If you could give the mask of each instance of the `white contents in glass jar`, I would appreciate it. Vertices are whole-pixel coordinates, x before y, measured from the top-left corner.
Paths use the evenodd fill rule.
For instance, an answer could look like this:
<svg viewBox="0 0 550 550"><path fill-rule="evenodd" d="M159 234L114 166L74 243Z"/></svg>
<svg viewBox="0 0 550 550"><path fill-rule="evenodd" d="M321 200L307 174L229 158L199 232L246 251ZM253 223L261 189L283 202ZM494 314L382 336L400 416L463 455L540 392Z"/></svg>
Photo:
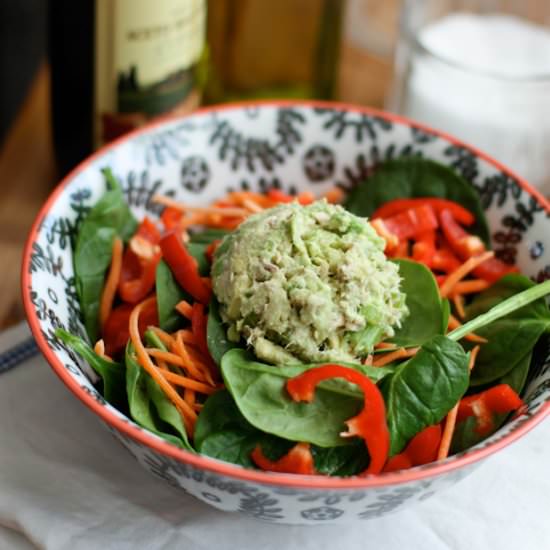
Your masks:
<svg viewBox="0 0 550 550"><path fill-rule="evenodd" d="M456 136L490 154L535 185L546 195L550 195L550 32L546 29L516 17L504 15L481 15L457 13L445 17L423 28L417 37L421 46L413 57L405 97L404 112L410 117Z"/></svg>

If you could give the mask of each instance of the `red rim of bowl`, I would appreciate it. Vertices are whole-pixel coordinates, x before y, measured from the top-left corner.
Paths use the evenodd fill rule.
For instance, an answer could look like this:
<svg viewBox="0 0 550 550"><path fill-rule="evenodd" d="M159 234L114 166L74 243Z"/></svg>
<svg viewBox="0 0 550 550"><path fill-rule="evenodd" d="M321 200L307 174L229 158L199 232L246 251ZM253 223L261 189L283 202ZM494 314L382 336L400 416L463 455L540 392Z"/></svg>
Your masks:
<svg viewBox="0 0 550 550"><path fill-rule="evenodd" d="M169 444L119 417L87 393L70 374L50 348L41 332L39 322L30 298L31 276L29 269L32 250L41 222L64 189L74 177L107 151L116 147L120 144L166 123L183 117L165 116L114 141L98 150L72 170L56 187L40 210L32 226L24 248L21 279L22 298L29 326L39 348L54 371L70 390L90 409L109 425L136 441L157 452L184 463L218 474L244 481L279 486L312 489L350 489L386 486L410 482L447 473L474 463L494 453L515 441L532 429L550 413L550 402L546 402L536 414L526 420L516 429L492 444L440 462L408 470L369 477L337 478L273 473L246 469L235 465L192 453ZM336 102L301 100L263 100L232 103L198 109L189 116L222 111L261 107L287 107L328 108L353 112L378 117L407 126L417 128L438 136L451 143L469 150L478 157L488 162L518 182L521 187L532 196L550 213L550 203L534 188L507 168L489 156L447 134L401 116L371 108Z"/></svg>

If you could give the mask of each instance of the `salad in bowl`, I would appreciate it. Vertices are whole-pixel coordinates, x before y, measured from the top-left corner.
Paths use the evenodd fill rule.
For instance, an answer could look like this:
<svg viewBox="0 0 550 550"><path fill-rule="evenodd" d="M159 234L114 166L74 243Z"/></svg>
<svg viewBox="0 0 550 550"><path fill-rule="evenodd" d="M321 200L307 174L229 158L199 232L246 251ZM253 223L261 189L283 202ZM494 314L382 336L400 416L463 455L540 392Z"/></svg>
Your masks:
<svg viewBox="0 0 550 550"><path fill-rule="evenodd" d="M360 179L341 165L348 183L337 180L334 154L313 140L302 154L305 179L324 180L323 185L296 186L277 178L268 184L263 172L272 170L278 153L266 160L267 143L251 140L242 155L242 136L228 135L229 122L219 124L213 111L213 131L208 124L208 112L183 120L180 138L193 124L214 142L225 134L217 162L225 162L232 142L236 147L231 169L236 174L243 170L259 183L225 187L223 181L213 183L208 201L194 198L210 178L210 167L195 155L183 160L170 149L154 148L175 131L161 131L145 146L152 159L164 149L165 162L179 166L181 185L189 191L186 196L147 178L141 189L120 175L116 154L99 154L94 170L94 191L70 224L61 262L71 273L63 279L71 315L67 324L57 317L49 330L38 334L79 368L97 402L134 431L134 426L169 457L172 479L194 477L170 461L268 486L299 503L291 488L349 491L371 487L384 489L453 472L453 463L469 464L477 449L490 448L505 426L519 425L532 416L533 402L525 392L544 371L550 316L545 297L550 293L550 282L523 273L511 257L492 248L493 226L485 213L486 199L459 168L405 146L398 155L391 146L362 172ZM316 119L327 115L329 108L259 106L259 112ZM27 260L30 273L49 262L38 242ZM433 145L429 132L411 125L412 140ZM139 133L111 149L127 145L124 163L133 156L129 143L143 148ZM70 201L79 200L78 174L69 177ZM383 127L384 118L359 112L358 117ZM223 509L236 509L216 493L210 500ZM285 146L290 157L303 146L299 140ZM26 305L35 316L38 302L36 291ZM56 219L45 236L59 234L60 227ZM121 441L135 453L135 443L124 435ZM279 172L294 181L295 169ZM239 484L230 494L246 492ZM296 521L282 513L282 521ZM45 217L40 229L49 227Z"/></svg>

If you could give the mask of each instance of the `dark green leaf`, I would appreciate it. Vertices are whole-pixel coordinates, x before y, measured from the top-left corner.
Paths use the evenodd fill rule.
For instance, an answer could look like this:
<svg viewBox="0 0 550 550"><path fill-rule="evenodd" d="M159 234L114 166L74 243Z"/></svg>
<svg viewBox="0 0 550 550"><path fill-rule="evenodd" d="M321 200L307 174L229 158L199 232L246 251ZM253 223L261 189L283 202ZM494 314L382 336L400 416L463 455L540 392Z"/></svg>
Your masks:
<svg viewBox="0 0 550 550"><path fill-rule="evenodd" d="M421 345L436 335L445 333L442 329L445 319L445 313L443 309L437 283L431 271L421 263L408 260L396 260L399 266L399 273L402 278L401 289L406 295L406 304L409 310L408 316L404 319L401 328L397 329L395 335L390 341L402 346L414 346Z"/></svg>
<svg viewBox="0 0 550 550"><path fill-rule="evenodd" d="M124 199L122 190L109 170L104 170L108 189L82 222L76 241L73 260L74 264L76 287L86 330L91 341L96 341L99 327L98 319L99 313L99 307L105 276L111 260L112 252L112 242L117 235L126 240L132 236L136 229L137 223Z"/></svg>
<svg viewBox="0 0 550 550"><path fill-rule="evenodd" d="M518 394L522 394L528 375L532 357L532 353L530 350L526 355L517 362L509 372L498 381L498 384L507 384Z"/></svg>
<svg viewBox="0 0 550 550"><path fill-rule="evenodd" d="M224 355L221 365L223 377L227 388L232 395L241 413L251 424L260 430L289 440L310 442L323 447L331 447L346 443L339 435L345 428L344 421L357 414L362 405L362 400L331 389L319 387L312 403L297 403L290 399L285 389L286 380L284 367L274 367L253 361L241 349L234 349ZM292 370L297 373L302 366L296 366Z"/></svg>
<svg viewBox="0 0 550 550"><path fill-rule="evenodd" d="M126 350L126 385L130 414L133 420L146 429L156 434L174 445L193 451L188 439L180 414L175 407L166 397L160 388L144 369L140 366L135 358L130 343Z"/></svg>
<svg viewBox="0 0 550 550"><path fill-rule="evenodd" d="M385 203L395 199L417 198L424 197L442 198L454 201L462 205L474 215L476 222L467 230L480 236L489 247L490 241L490 235L487 222L478 195L470 183L448 167L427 159L406 157L387 161L377 167L373 175L353 190L348 196L345 206L348 210L357 215L370 217L378 207Z"/></svg>
<svg viewBox="0 0 550 550"><path fill-rule="evenodd" d="M355 475L365 470L368 466L370 459L367 449L363 440L359 439L354 439L347 445L329 448L323 448L312 445L311 449L314 460L315 470L322 474L333 476L339 476L343 477Z"/></svg>
<svg viewBox="0 0 550 550"><path fill-rule="evenodd" d="M391 456L399 453L413 436L428 426L439 423L465 392L468 386L468 356L460 345L443 336L435 336L432 340L426 342L414 357L398 366L394 373L382 386L386 404L388 425L391 438Z"/></svg>
<svg viewBox="0 0 550 550"><path fill-rule="evenodd" d="M235 348L236 344L228 340L226 330L222 322L219 312L219 306L217 300L213 298L209 306L207 325L207 343L210 354L218 366L221 364L221 360L224 354L231 349Z"/></svg>
<svg viewBox="0 0 550 550"><path fill-rule="evenodd" d="M57 329L55 333L58 338L82 357L94 370L101 377L103 384L103 397L112 405L123 411L127 409L127 400L125 386L125 370L124 366L118 363L109 361L104 359L95 353L93 349L82 339L62 329Z"/></svg>
<svg viewBox="0 0 550 550"><path fill-rule="evenodd" d="M156 275L156 284L157 306L158 311L160 328L166 331L171 332L178 330L185 324L185 319L173 308L182 300L192 301L192 299L178 284L172 274L171 270L162 259L157 266Z"/></svg>
<svg viewBox="0 0 550 550"><path fill-rule="evenodd" d="M210 264L207 258L205 253L208 245L201 243L197 243L189 242L187 246L189 253L197 260L198 264L198 269L201 276L208 276L210 273Z"/></svg>

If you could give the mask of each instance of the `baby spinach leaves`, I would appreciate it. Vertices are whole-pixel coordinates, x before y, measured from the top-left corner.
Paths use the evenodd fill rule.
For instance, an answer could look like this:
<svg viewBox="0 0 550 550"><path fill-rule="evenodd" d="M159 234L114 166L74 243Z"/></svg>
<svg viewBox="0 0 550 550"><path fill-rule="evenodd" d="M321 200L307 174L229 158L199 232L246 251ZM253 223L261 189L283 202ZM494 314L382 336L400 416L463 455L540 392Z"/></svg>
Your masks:
<svg viewBox="0 0 550 550"><path fill-rule="evenodd" d="M187 294L179 285L176 281L168 265L162 259L157 266L155 287L157 298L157 305L160 328L170 332L179 329L184 323L184 318L173 308L182 300L190 298Z"/></svg>
<svg viewBox="0 0 550 550"><path fill-rule="evenodd" d="M125 355L126 365L126 387L130 412L131 417L141 426L161 437L174 445L193 451L193 448L190 443L180 414L176 408L168 399L158 385L138 363L131 344L128 344Z"/></svg>
<svg viewBox="0 0 550 550"><path fill-rule="evenodd" d="M444 333L443 328L446 324L448 317L441 301L437 283L431 271L421 263L408 260L396 260L402 280L400 290L406 294L406 303L409 313L402 323L401 327L397 329L394 336L390 341L401 346L414 346L421 345L436 335Z"/></svg>
<svg viewBox="0 0 550 550"><path fill-rule="evenodd" d="M96 341L99 328L99 306L106 272L111 261L113 239L118 236L125 240L129 239L136 230L137 224L124 198L121 188L109 169L104 169L104 173L108 190L104 194L90 211L82 223L77 238L74 253L75 282L85 327L91 341Z"/></svg>
<svg viewBox="0 0 550 550"><path fill-rule="evenodd" d="M386 404L387 419L391 440L390 456L399 453L413 436L428 426L439 423L464 394L468 386L468 356L460 345L443 336L437 336L426 342L414 357L398 366L393 375L381 385Z"/></svg>
<svg viewBox="0 0 550 550"><path fill-rule="evenodd" d="M387 202L396 199L428 197L442 198L454 201L462 205L474 215L476 222L468 229L482 238L486 245L490 245L490 235L487 222L477 193L471 184L451 169L439 163L423 158L404 157L385 162L377 167L373 175L350 192L344 205L348 210L357 215L370 217L378 207Z"/></svg>
<svg viewBox="0 0 550 550"><path fill-rule="evenodd" d="M59 328L55 333L56 337L80 355L94 370L102 379L103 387L102 396L111 404L123 412L127 409L127 401L125 387L125 370L124 365L104 359L95 353L95 351L83 340L79 337Z"/></svg>
<svg viewBox="0 0 550 550"><path fill-rule="evenodd" d="M209 310L207 324L207 343L209 351L216 364L220 365L223 355L228 351L236 347L235 343L229 341L227 337L227 332L222 322L219 312L219 305L216 299L214 297L209 305Z"/></svg>
<svg viewBox="0 0 550 550"><path fill-rule="evenodd" d="M208 245L215 241L221 239L228 234L228 231L223 229L210 228L202 231L191 234L190 242L199 244Z"/></svg>

